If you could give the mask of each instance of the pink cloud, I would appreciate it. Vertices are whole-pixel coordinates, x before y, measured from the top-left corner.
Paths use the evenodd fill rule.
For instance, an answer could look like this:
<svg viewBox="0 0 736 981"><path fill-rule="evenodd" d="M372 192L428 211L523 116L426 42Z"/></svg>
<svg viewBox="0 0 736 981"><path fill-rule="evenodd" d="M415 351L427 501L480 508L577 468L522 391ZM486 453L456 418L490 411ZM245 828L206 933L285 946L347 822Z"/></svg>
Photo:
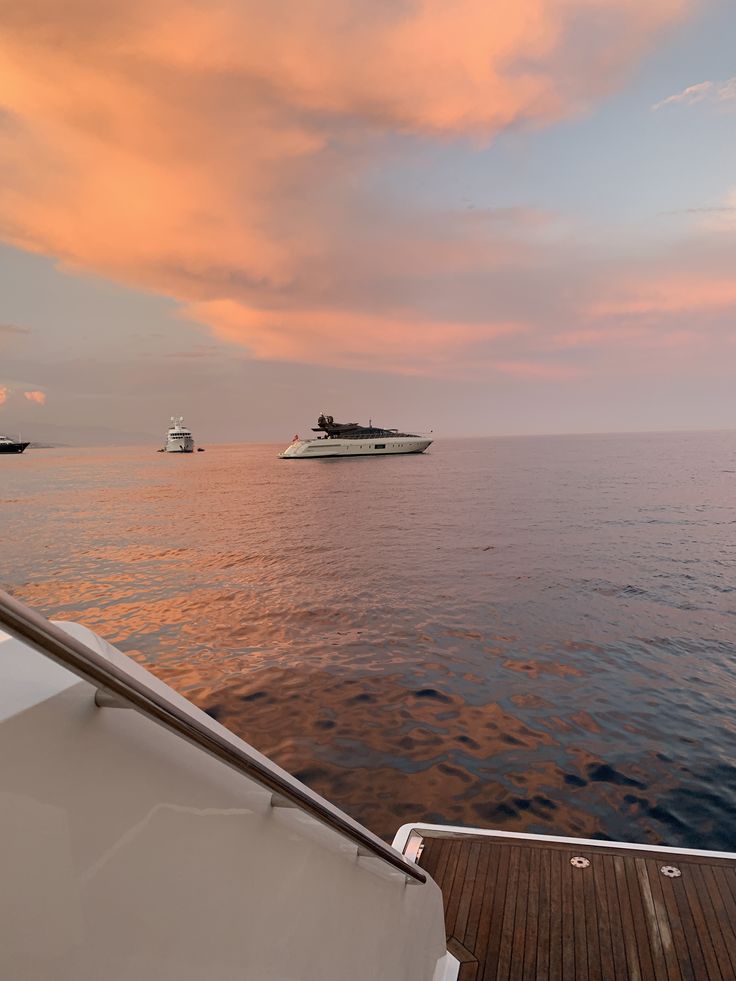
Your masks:
<svg viewBox="0 0 736 981"><path fill-rule="evenodd" d="M44 405L46 401L46 395L43 391L37 390L23 392L25 398L29 401L36 403L40 405Z"/></svg>
<svg viewBox="0 0 736 981"><path fill-rule="evenodd" d="M563 381L578 377L585 373L582 368L571 365L529 361L498 361L493 364L494 369L499 372L516 378L530 380L554 380Z"/></svg>
<svg viewBox="0 0 736 981"><path fill-rule="evenodd" d="M98 4L30 0L5 10L0 62L4 114L0 122L0 237L21 247L56 256L69 266L101 273L178 299L190 315L261 358L304 359L401 371L436 370L480 356L504 365L535 363L503 348L528 317L496 308L473 314L426 315L418 302L434 276L459 271L464 275L529 260L529 250L480 216L445 229L442 223L373 209L361 188L360 176L386 152L386 135L407 134L423 139L460 137L488 140L507 126L544 125L577 114L616 86L650 44L685 11L684 0L565 0L517 0L513 5L476 0L414 0L409 4L354 0L305 0L285 5L242 0L200 6L183 0L100 0Z"/></svg>
<svg viewBox="0 0 736 981"><path fill-rule="evenodd" d="M596 302L589 311L593 317L621 317L663 315L673 313L726 309L736 307L736 282L733 278L725 279L702 276L696 277L685 274L672 274L632 283L624 283L617 287L616 296Z"/></svg>
<svg viewBox="0 0 736 981"><path fill-rule="evenodd" d="M722 82L708 80L689 86L679 93L670 96L656 103L652 108L658 110L666 106L680 104L689 106L705 101L719 103L724 103L736 101L736 76Z"/></svg>

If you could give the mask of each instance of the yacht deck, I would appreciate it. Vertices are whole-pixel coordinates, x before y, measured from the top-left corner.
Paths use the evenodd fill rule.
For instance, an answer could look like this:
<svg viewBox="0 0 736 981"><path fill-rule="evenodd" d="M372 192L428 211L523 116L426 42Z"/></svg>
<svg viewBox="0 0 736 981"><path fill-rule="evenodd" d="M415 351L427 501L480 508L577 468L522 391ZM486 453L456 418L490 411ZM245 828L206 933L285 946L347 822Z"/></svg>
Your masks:
<svg viewBox="0 0 736 981"><path fill-rule="evenodd" d="M443 892L448 949L460 962L459 981L525 979L677 981L729 981L736 978L736 856L637 848L529 837L473 835L418 828L411 834L424 836L417 863L431 874Z"/></svg>

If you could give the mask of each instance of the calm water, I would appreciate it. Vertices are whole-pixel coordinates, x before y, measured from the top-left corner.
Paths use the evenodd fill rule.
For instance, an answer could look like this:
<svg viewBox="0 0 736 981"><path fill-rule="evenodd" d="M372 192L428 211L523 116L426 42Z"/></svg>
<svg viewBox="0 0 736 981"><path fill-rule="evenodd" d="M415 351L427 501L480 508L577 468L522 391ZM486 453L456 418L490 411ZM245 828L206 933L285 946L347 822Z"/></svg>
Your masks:
<svg viewBox="0 0 736 981"><path fill-rule="evenodd" d="M272 446L224 446L182 458L141 449L28 451L23 457L0 457L1 583L49 615L87 623L241 735L385 837L405 820L418 819L736 850L736 433L448 440L420 457L280 462Z"/></svg>

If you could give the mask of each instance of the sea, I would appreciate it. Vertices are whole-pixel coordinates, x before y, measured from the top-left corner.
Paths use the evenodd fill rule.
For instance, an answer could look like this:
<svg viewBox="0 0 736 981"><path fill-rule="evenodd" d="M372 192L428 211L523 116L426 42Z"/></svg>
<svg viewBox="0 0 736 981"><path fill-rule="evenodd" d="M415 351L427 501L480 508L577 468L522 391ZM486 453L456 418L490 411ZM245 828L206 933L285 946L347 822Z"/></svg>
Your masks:
<svg viewBox="0 0 736 981"><path fill-rule="evenodd" d="M82 621L320 793L388 840L403 822L424 821L736 851L736 432L439 439L424 456L280 461L273 445L213 445L195 455L162 455L150 447L29 449L23 456L0 456L0 584L51 618Z"/></svg>

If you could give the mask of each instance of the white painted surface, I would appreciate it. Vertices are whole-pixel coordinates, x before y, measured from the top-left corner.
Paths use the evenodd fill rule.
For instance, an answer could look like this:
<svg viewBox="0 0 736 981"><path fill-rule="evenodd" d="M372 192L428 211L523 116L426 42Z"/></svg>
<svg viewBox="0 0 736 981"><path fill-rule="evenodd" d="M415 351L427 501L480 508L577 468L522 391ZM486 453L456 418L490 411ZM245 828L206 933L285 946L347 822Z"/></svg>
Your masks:
<svg viewBox="0 0 736 981"><path fill-rule="evenodd" d="M31 651L17 640L0 630L0 722L15 715L40 702L76 684L76 679L66 670L50 662L41 655Z"/></svg>
<svg viewBox="0 0 736 981"><path fill-rule="evenodd" d="M445 955L442 898L435 882L407 887L404 876L375 859L357 858L355 846L298 810L271 807L269 792L131 710L95 707L93 687L74 678L31 650L8 657L5 640L0 647L0 692L13 680L15 691L34 686L39 699L0 721L0 976L25 981L124 981L243 981L431 981ZM181 703L189 703L81 626L64 627ZM41 683L44 663L49 672L45 688ZM214 728L219 724L198 712Z"/></svg>
<svg viewBox="0 0 736 981"><path fill-rule="evenodd" d="M394 847L412 861L411 852L404 852L413 832L429 837L440 837L444 835L461 835L484 836L502 839L514 839L535 840L541 843L551 842L582 846L664 852L676 855L735 859L736 853L656 845L593 839L576 838L563 836L543 835L515 832L508 832L463 826L454 826L420 823L402 825L395 835L392 843Z"/></svg>
<svg viewBox="0 0 736 981"><path fill-rule="evenodd" d="M407 454L424 452L433 441L427 438L412 436L397 436L395 437L376 437L355 439L323 438L307 440L296 440L280 454L280 458L306 458L385 455Z"/></svg>
<svg viewBox="0 0 736 981"><path fill-rule="evenodd" d="M442 959L437 964L433 981L457 981L461 964L457 959L448 951Z"/></svg>
<svg viewBox="0 0 736 981"><path fill-rule="evenodd" d="M0 722L15 715L36 704L77 684L77 678L64 668L56 664L43 655L31 649L19 640L0 630ZM52 621L67 633L84 643L110 660L117 660L133 673L150 680L150 675L92 631L79 623Z"/></svg>

